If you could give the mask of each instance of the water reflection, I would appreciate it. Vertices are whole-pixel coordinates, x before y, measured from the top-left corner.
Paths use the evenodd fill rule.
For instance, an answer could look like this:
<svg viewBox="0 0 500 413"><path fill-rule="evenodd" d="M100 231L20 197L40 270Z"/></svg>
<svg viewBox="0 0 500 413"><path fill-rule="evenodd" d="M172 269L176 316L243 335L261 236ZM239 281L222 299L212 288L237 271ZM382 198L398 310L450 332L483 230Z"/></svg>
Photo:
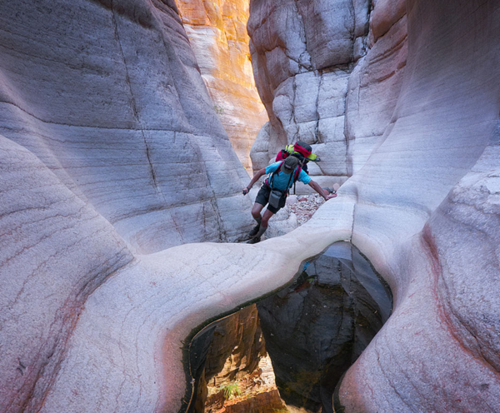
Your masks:
<svg viewBox="0 0 500 413"><path fill-rule="evenodd" d="M343 374L358 357L390 315L393 298L388 287L373 270L371 265L354 246L348 243L335 243L315 259L305 263L303 270L294 283L276 294L211 325L198 334L191 342L190 361L195 388L187 411L193 413L226 411L262 413L273 412L332 412L332 394ZM271 359L274 372L266 367L267 353Z"/></svg>
<svg viewBox="0 0 500 413"><path fill-rule="evenodd" d="M388 318L392 307L392 298L389 288L376 274L369 263L356 248L347 243L335 243L315 260L305 264L305 268L295 284L271 297L264 299L257 305L267 349L272 361L278 389L290 412L297 411L301 408L311 412L332 412L332 394L342 375L356 360Z"/></svg>

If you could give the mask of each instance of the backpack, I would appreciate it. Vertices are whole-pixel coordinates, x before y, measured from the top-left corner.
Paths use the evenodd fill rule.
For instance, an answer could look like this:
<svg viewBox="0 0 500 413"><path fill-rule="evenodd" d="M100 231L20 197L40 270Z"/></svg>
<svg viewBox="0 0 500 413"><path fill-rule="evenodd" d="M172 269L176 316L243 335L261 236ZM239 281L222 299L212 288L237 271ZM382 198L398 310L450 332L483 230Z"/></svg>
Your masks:
<svg viewBox="0 0 500 413"><path fill-rule="evenodd" d="M277 155L275 161L285 160L289 156L294 156L298 158L300 167L297 170L293 185L294 187L294 195L295 193L295 185L299 175L302 170L307 173L308 173L307 161L319 162L320 158L316 155L312 153L312 147L308 144L302 141L298 141L292 145L286 145ZM279 171L279 168L276 170Z"/></svg>

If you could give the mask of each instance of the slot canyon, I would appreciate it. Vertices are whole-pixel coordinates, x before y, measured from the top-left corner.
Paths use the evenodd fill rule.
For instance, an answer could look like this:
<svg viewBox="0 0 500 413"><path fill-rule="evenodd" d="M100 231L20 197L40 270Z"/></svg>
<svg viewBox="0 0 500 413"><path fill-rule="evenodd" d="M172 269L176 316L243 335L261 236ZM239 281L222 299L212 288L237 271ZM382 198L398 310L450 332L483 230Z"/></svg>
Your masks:
<svg viewBox="0 0 500 413"><path fill-rule="evenodd" d="M0 413L274 412L307 413L494 413L500 411L500 50L500 2L493 0L18 0L0 4ZM280 149L299 140L310 145L321 162L309 162L309 175L323 188L335 188L337 196L325 201L299 182L286 204L271 220L262 241L250 245L248 235L255 223L250 212L258 191L258 184L245 197L242 191L255 173L273 162ZM243 403L220 408L220 401L236 390L243 393L251 386L264 388Z"/></svg>

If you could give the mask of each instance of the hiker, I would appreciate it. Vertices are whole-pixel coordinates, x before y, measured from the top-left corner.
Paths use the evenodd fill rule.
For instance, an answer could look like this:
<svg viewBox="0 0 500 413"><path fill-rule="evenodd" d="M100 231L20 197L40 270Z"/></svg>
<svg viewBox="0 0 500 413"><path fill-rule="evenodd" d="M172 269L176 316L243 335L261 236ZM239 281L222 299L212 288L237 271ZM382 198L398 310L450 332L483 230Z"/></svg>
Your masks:
<svg viewBox="0 0 500 413"><path fill-rule="evenodd" d="M285 206L288 191L296 180L298 180L310 186L320 195L326 200L333 198L337 194L331 194L327 191L322 189L318 183L312 180L308 174L303 171L298 158L294 156L288 156L285 160L276 162L258 171L252 179L249 185L243 189L243 195L246 195L257 181L265 174L273 174L267 178L259 191L251 212L253 217L258 224L250 231L249 236L252 237L251 243L259 242L261 237L267 229L269 219L283 207ZM267 209L261 217L261 210L269 203Z"/></svg>

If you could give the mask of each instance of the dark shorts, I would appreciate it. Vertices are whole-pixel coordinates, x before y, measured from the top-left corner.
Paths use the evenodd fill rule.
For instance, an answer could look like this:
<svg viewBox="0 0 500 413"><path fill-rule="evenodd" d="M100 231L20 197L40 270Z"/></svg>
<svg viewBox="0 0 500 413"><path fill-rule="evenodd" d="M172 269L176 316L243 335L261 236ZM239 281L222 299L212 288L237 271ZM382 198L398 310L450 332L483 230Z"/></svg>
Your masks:
<svg viewBox="0 0 500 413"><path fill-rule="evenodd" d="M271 189L268 185L264 184L259 191L256 198L255 202L261 205L266 206L268 203L271 190ZM266 208L274 214L275 214L282 208L285 206L287 194L285 193L280 199L278 208L274 208L273 206L269 205Z"/></svg>

